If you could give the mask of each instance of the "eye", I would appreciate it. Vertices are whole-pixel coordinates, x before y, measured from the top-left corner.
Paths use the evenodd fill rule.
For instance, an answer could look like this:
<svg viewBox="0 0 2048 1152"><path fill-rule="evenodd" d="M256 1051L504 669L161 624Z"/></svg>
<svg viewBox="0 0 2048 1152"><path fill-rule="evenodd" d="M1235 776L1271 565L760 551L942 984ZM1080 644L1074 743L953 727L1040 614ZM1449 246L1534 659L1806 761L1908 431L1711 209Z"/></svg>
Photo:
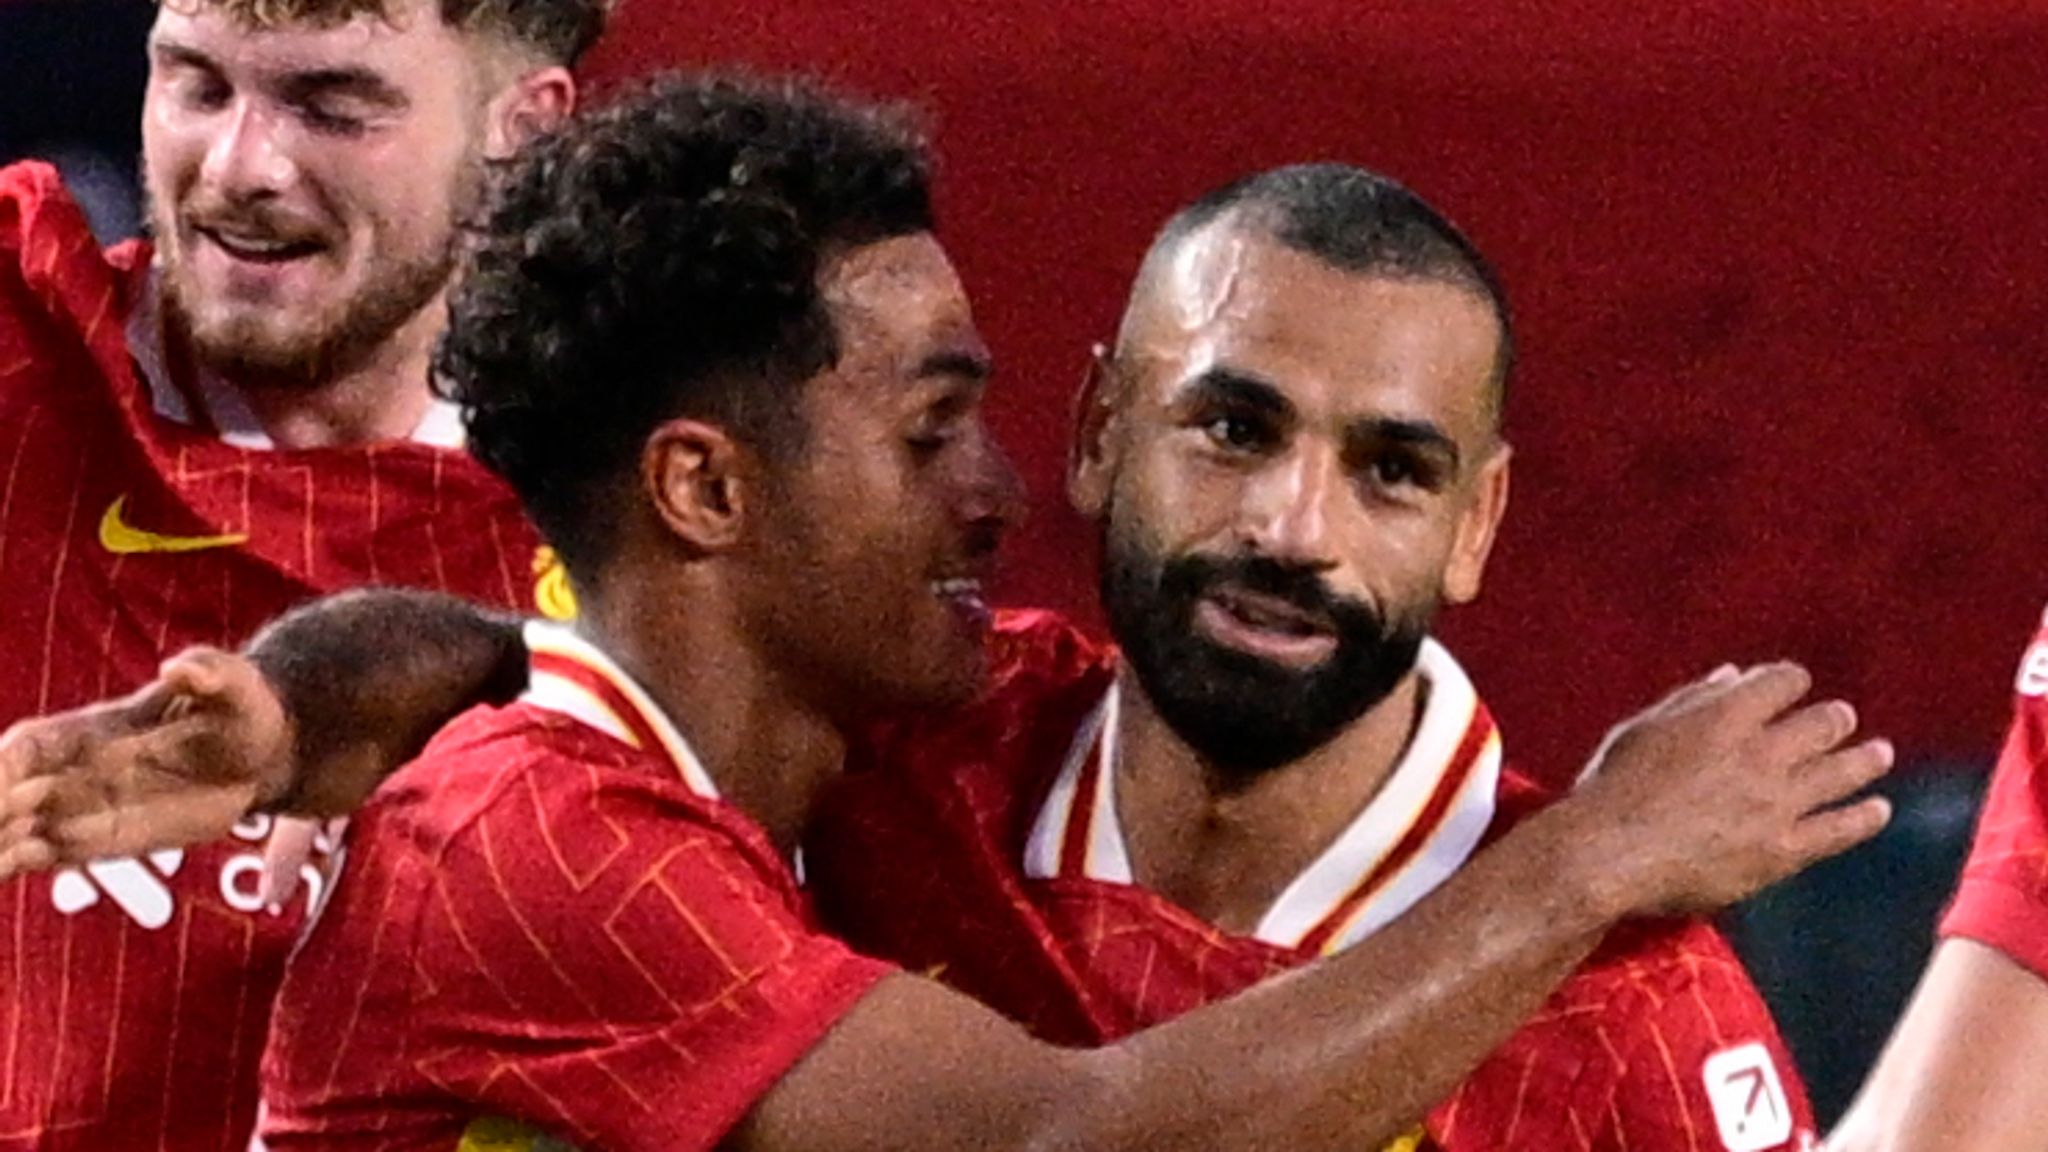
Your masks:
<svg viewBox="0 0 2048 1152"><path fill-rule="evenodd" d="M1398 453L1388 453L1380 456L1372 462L1372 475L1376 482L1388 487L1397 487L1418 484L1422 481L1421 471L1412 459Z"/></svg>
<svg viewBox="0 0 2048 1152"><path fill-rule="evenodd" d="M1276 436L1270 421L1244 413L1223 412L1212 415L1202 425L1202 430L1212 443L1226 451L1242 453L1255 452L1271 446Z"/></svg>
<svg viewBox="0 0 2048 1152"><path fill-rule="evenodd" d="M366 127L366 121L361 117L329 103L315 101L300 105L299 115L309 127L326 134L341 136L354 136L362 134Z"/></svg>
<svg viewBox="0 0 2048 1152"><path fill-rule="evenodd" d="M192 108L207 111L214 111L226 106L233 95L231 87L217 75L194 72L187 72L177 85L183 103Z"/></svg>
<svg viewBox="0 0 2048 1152"><path fill-rule="evenodd" d="M914 433L904 439L913 456L921 460L935 456L951 443L953 436L949 431L935 431Z"/></svg>

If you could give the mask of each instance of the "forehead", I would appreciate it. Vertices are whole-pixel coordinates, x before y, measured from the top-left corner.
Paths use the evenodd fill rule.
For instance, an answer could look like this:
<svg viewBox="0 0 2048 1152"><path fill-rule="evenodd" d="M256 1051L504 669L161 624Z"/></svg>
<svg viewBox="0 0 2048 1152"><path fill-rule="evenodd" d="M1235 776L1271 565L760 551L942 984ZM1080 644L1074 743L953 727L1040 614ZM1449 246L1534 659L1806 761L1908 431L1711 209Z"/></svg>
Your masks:
<svg viewBox="0 0 2048 1152"><path fill-rule="evenodd" d="M842 367L876 366L947 355L986 359L986 349L974 324L971 306L957 271L937 239L928 232L882 240L829 257L820 272L820 291L838 329Z"/></svg>
<svg viewBox="0 0 2048 1152"><path fill-rule="evenodd" d="M442 22L436 0L391 0L384 15L361 12L341 21L301 20L255 23L231 6L212 0L182 0L161 4L151 35L151 45L195 51L222 67L272 77L343 68L370 69L401 77L410 69L422 76L430 69L445 69L451 57L465 54L472 45L464 33Z"/></svg>
<svg viewBox="0 0 2048 1152"><path fill-rule="evenodd" d="M1368 414L1431 419L1449 426L1461 439L1484 432L1501 332L1488 303L1472 291L1440 281L1345 271L1259 234L1223 225L1184 239L1141 288L1124 341L1151 387L1171 391L1218 367L1260 377L1307 413Z"/></svg>

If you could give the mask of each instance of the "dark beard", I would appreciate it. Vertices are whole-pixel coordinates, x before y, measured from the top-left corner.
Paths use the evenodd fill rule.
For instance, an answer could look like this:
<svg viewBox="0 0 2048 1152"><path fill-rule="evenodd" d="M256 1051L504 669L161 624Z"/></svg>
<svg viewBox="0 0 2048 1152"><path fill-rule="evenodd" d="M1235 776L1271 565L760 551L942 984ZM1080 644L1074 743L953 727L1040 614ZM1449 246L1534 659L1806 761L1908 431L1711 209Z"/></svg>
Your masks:
<svg viewBox="0 0 2048 1152"><path fill-rule="evenodd" d="M1262 557L1181 556L1166 561L1112 530L1105 538L1101 594L1113 634L1151 703L1170 728L1224 778L1244 785L1321 747L1388 696L1413 667L1434 610L1432 605L1385 622L1368 604L1333 594L1314 572ZM1298 671L1213 643L1196 630L1193 613L1206 593L1228 585L1280 599L1334 622L1337 644L1333 655L1314 668Z"/></svg>

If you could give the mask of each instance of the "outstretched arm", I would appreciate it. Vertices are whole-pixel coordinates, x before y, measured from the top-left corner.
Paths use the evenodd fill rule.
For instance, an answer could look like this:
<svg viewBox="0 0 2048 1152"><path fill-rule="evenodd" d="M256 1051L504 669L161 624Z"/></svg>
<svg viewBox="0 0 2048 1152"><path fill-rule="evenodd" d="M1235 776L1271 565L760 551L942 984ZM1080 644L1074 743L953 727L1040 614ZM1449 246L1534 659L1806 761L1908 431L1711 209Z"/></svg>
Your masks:
<svg viewBox="0 0 2048 1152"><path fill-rule="evenodd" d="M167 661L157 681L127 698L18 723L0 738L0 880L14 873L220 838L250 809L313 817L342 816L357 807L389 772L412 757L444 722L475 704L510 701L525 685L526 659L519 621L438 593L361 589L307 604L264 628L239 655L204 648L189 650Z"/></svg>
<svg viewBox="0 0 2048 1152"><path fill-rule="evenodd" d="M1283 1149L1376 1147L1405 1130L1514 1030L1623 914L1716 908L1876 834L1889 815L1882 799L1841 803L1890 767L1890 746L1875 741L1844 748L1855 727L1853 711L1838 703L1793 708L1810 683L1800 669L1775 666L1690 687L1629 725L1607 747L1601 769L1576 795L1527 822L1403 918L1345 953L1102 1049L1082 1053L1037 1044L966 998L908 976L886 980L765 1097L738 1133L738 1147L771 1151L898 1148L909 1133L926 1148Z"/></svg>
<svg viewBox="0 0 2048 1152"><path fill-rule="evenodd" d="M2035 1152L2048 1147L2048 1092L2043 1092L2038 1073L2048 1046L2048 983L1999 951L1969 939L1953 938L1942 941L1906 1012L1859 1097L1827 1144L1831 1152L1905 1152L1922 1149L1969 1149L1984 1152Z"/></svg>

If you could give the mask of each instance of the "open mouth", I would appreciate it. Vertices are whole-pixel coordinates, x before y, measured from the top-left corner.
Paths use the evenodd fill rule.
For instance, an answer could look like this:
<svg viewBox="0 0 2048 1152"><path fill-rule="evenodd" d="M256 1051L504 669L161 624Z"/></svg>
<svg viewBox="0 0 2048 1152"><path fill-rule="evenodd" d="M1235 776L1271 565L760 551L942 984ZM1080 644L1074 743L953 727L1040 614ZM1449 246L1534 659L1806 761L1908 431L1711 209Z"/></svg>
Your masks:
<svg viewBox="0 0 2048 1152"><path fill-rule="evenodd" d="M985 628L993 616L987 604L980 579L969 577L953 577L932 581L930 586L933 594L967 622L977 628Z"/></svg>
<svg viewBox="0 0 2048 1152"><path fill-rule="evenodd" d="M1216 643L1280 663L1301 666L1317 664L1333 653L1337 645L1336 629L1328 617L1283 599L1237 588L1217 588L1204 595L1196 606L1196 622Z"/></svg>
<svg viewBox="0 0 2048 1152"><path fill-rule="evenodd" d="M316 241L287 239L264 235L237 233L197 226L196 231L210 244L235 260L253 264L282 264L306 258L324 250L324 246Z"/></svg>

